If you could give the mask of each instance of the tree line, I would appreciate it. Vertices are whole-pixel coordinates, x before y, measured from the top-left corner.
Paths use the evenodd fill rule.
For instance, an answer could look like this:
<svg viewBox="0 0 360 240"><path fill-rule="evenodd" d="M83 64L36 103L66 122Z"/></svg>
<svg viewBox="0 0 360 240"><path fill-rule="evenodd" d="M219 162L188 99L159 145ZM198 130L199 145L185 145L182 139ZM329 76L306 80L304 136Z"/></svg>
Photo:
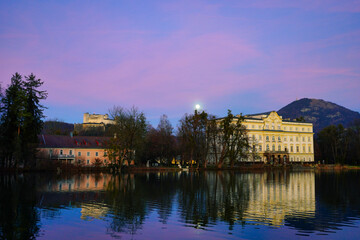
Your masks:
<svg viewBox="0 0 360 240"><path fill-rule="evenodd" d="M39 89L44 83L33 74L23 77L19 73L15 73L12 77L9 86L3 90L0 85L0 168L32 167L35 165L36 153L36 149L38 145L38 135L41 131L43 124L43 110L46 108L39 102L47 98L47 92Z"/></svg>
<svg viewBox="0 0 360 240"><path fill-rule="evenodd" d="M240 123L244 120L242 116L234 116L229 109L227 117L222 118L218 118L203 111L200 112L196 110L193 114L185 114L180 121L176 133L166 115L161 116L158 127L154 128L146 122L146 118L143 112L134 107L130 109L126 109L119 107L115 107L109 112L116 124L110 126L110 132L113 136L110 141L108 148L109 156L113 163L122 166L125 161L135 161L135 163L144 165L149 161L155 161L163 165L170 165L173 163L180 162L182 166L187 165L206 168L210 159L218 169L226 165L233 167L243 158L248 158L250 152L253 152L247 135L246 128Z"/></svg>
<svg viewBox="0 0 360 240"><path fill-rule="evenodd" d="M352 124L346 128L342 124L336 125L331 125L321 130L317 135L315 139L316 149L315 148L316 159L322 162L332 164L339 164L360 165L360 118Z"/></svg>

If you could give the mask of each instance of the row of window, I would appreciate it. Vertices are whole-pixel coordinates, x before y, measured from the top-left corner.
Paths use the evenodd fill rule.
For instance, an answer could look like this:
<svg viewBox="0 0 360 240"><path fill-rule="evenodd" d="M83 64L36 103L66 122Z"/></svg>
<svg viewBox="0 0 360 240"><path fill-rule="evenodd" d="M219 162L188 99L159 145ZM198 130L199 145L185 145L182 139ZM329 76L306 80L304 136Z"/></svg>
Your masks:
<svg viewBox="0 0 360 240"><path fill-rule="evenodd" d="M73 150L69 150L69 155L73 155ZM64 151L62 150L60 150L60 155L64 155ZM82 152L80 150L77 155L80 156L82 156ZM91 154L91 152L86 152L86 156L90 156ZM95 156L97 157L99 156L99 152L95 152ZM107 156L106 152L104 152L104 156ZM52 154L52 150L50 150L51 155Z"/></svg>
<svg viewBox="0 0 360 240"><path fill-rule="evenodd" d="M274 137L276 136L272 136L271 138L273 143L274 142L277 140L279 142L283 141L282 140L280 136ZM299 141L299 137L297 135L296 137L290 136L289 139L290 142L292 142L294 138L295 138L296 142L300 142ZM255 135L252 135L252 140L256 141L257 139ZM302 138L302 142L306 142L306 137L302 136L304 137L300 138L301 140ZM262 140L262 136L260 134L258 137L259 142L260 141ZM285 142L287 141L287 137L285 135L283 138L284 143ZM266 141L270 141L270 136L266 136ZM307 141L310 142L311 142L311 138L312 137L308 136Z"/></svg>
<svg viewBox="0 0 360 240"><path fill-rule="evenodd" d="M278 145L277 151L288 151L287 147L282 148L281 145ZM290 151L291 153L294 152L294 146L290 146ZM300 146L296 146L296 152L299 153L300 151ZM270 151L270 147L268 143L266 146L266 151ZM311 146L308 146L308 153L311 153L312 151L312 150ZM302 152L305 153L306 153L306 146L303 146ZM276 151L276 146L274 145L272 145L272 151ZM259 151L262 151L262 145L259 145L258 148ZM256 150L256 146L254 144L253 149Z"/></svg>
<svg viewBox="0 0 360 240"><path fill-rule="evenodd" d="M88 158L86 161L86 165L90 165L90 161ZM105 164L107 164L107 160L105 158L103 162ZM81 164L81 160L78 160L78 164Z"/></svg>
<svg viewBox="0 0 360 240"><path fill-rule="evenodd" d="M265 128L261 125L251 125L251 128L254 129L259 129L261 130L266 129L277 130L281 130L288 131L286 130L293 131L299 131L306 132L304 131L310 132L311 130L311 128L307 127L308 128L302 127L303 128L297 127L288 127L284 126L282 130L281 125L277 125L277 127L275 127L275 124L272 124L271 127L267 124L266 123ZM244 125L248 128L250 128L250 125Z"/></svg>

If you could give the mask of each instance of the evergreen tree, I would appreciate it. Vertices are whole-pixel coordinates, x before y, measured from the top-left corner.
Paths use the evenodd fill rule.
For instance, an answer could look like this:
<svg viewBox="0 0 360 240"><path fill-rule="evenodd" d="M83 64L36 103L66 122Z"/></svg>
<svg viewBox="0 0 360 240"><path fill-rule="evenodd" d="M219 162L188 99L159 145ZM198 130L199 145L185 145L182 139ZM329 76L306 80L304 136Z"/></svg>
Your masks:
<svg viewBox="0 0 360 240"><path fill-rule="evenodd" d="M23 136L24 161L24 165L34 166L36 154L36 149L38 142L37 135L41 132L43 125L42 119L44 118L43 110L46 108L41 104L40 105L40 100L46 99L47 95L46 91L37 90L44 84L41 80L36 78L34 74L31 74L27 77L25 77L24 88L26 96L26 100L25 105L26 113L24 116L23 133L22 138Z"/></svg>
<svg viewBox="0 0 360 240"><path fill-rule="evenodd" d="M25 101L25 93L23 88L23 84L22 76L16 72L11 79L11 83L7 89L6 88L5 94L2 99L2 107L3 113L1 117L2 139L1 145L3 154L1 164L4 167L16 167L21 159L21 140L20 135L24 117L25 113L24 103Z"/></svg>
<svg viewBox="0 0 360 240"><path fill-rule="evenodd" d="M32 74L25 78L25 82L19 73L15 73L11 79L11 82L5 93L1 98L1 136L0 167L17 167L21 164L28 166L33 165L35 157L37 144L37 136L41 131L44 106L40 105L40 100L47 98L47 92L38 90L38 89L43 83Z"/></svg>

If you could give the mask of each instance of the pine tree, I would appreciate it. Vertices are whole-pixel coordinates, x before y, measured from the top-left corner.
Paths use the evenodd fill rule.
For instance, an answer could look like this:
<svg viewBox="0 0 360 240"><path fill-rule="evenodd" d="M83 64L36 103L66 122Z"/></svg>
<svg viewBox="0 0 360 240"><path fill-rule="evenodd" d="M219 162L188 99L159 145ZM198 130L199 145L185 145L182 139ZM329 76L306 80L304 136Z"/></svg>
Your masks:
<svg viewBox="0 0 360 240"><path fill-rule="evenodd" d="M28 75L30 76L25 77L24 88L26 97L25 104L26 113L24 116L23 134L22 135L23 139L24 159L24 165L34 166L36 155L36 149L38 142L37 135L41 132L43 125L42 119L44 118L43 110L46 108L41 104L40 105L40 100L43 100L47 98L47 94L46 91L37 90L44 84L40 79L36 79L36 76L33 74Z"/></svg>
<svg viewBox="0 0 360 240"><path fill-rule="evenodd" d="M23 87L23 83L21 74L15 73L11 79L11 83L5 92L5 96L3 96L2 101L2 107L3 113L1 117L2 139L1 138L2 155L2 163L1 163L3 167L16 167L21 159L21 140L20 135L24 117L25 111L24 103L25 99L25 93Z"/></svg>

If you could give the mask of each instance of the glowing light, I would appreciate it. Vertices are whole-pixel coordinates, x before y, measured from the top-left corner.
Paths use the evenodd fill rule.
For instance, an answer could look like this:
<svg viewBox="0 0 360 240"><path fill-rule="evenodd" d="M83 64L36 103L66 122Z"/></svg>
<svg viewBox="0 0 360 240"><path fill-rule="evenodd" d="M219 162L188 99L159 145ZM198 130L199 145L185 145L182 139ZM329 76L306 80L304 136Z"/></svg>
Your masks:
<svg viewBox="0 0 360 240"><path fill-rule="evenodd" d="M198 104L196 104L195 107L196 110L198 110L202 107Z"/></svg>

